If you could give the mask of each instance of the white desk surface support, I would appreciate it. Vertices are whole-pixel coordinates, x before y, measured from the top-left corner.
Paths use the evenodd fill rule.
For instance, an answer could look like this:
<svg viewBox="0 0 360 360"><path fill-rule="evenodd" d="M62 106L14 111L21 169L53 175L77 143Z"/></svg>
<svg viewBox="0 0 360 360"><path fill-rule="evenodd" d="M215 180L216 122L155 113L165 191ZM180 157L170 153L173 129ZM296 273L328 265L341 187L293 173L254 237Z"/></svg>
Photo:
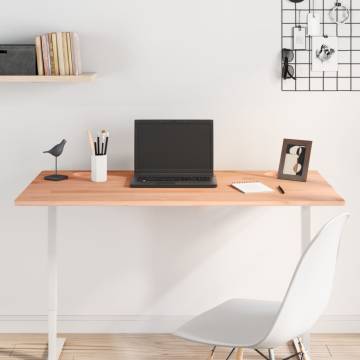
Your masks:
<svg viewBox="0 0 360 360"><path fill-rule="evenodd" d="M64 206L297 206L301 207L301 228L302 250L306 248L311 240L311 206L342 206L345 202L317 171L309 171L308 182L301 182L278 180L274 171L222 171L216 172L218 188L176 189L167 188L137 189L129 187L132 171L110 171L107 183L91 183L89 171L64 171L60 172L69 176L69 180L60 182L44 181L44 176L52 173L48 171L39 174L14 202L18 206L48 206L48 235L49 289L48 332L48 360L55 360L59 358L65 339L57 339L57 272L56 249L57 206ZM274 189L273 193L243 194L231 187L231 183L242 180L260 181ZM285 194L281 194L277 189L278 184L285 190Z"/></svg>

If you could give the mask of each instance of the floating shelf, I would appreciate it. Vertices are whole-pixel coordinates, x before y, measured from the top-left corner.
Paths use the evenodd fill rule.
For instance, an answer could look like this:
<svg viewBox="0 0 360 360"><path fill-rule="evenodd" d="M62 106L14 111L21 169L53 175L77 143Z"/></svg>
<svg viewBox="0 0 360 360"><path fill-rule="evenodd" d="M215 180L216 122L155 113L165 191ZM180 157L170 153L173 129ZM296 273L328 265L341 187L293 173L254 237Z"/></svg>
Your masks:
<svg viewBox="0 0 360 360"><path fill-rule="evenodd" d="M23 75L3 76L0 76L0 83L4 82L8 83L12 82L27 83L40 83L63 82L86 82L94 80L96 77L96 73L85 73L75 76L45 76L31 75L27 76Z"/></svg>

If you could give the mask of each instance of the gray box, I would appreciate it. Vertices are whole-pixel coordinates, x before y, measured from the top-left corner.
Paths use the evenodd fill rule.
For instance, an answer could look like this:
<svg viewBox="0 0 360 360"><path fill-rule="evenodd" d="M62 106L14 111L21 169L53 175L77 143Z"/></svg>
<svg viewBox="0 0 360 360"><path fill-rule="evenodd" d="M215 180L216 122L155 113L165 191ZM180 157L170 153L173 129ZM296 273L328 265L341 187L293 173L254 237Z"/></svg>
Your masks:
<svg viewBox="0 0 360 360"><path fill-rule="evenodd" d="M36 60L36 52L35 45L0 45L0 75L37 75Z"/></svg>

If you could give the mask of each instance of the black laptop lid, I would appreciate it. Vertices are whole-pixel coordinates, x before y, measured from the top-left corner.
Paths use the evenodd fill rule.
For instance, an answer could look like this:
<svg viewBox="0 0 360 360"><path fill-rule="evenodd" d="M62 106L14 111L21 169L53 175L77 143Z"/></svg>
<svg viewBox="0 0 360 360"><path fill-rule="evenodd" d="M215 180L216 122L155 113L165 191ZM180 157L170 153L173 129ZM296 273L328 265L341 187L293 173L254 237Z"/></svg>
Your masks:
<svg viewBox="0 0 360 360"><path fill-rule="evenodd" d="M213 176L213 120L135 120L135 174L138 176L150 175L154 176L159 175L175 176L179 175L184 176Z"/></svg>

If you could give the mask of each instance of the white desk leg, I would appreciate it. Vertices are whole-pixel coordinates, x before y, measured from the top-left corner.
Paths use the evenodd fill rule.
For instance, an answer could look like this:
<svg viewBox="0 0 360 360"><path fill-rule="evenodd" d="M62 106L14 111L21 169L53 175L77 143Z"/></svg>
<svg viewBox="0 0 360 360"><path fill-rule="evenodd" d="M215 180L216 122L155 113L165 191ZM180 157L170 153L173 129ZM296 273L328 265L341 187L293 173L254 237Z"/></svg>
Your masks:
<svg viewBox="0 0 360 360"><path fill-rule="evenodd" d="M301 250L303 254L312 240L311 235L311 206L302 206L301 209ZM304 360L311 360L310 353L310 335L311 334L307 333L302 335L302 340L304 345L307 352L305 356L304 355ZM296 350L299 351L299 346L298 339L294 339L293 341Z"/></svg>
<svg viewBox="0 0 360 360"><path fill-rule="evenodd" d="M48 360L58 360L60 356L65 340L65 339L57 339L57 258L56 254L57 246L57 207L48 207Z"/></svg>
<svg viewBox="0 0 360 360"><path fill-rule="evenodd" d="M302 206L301 209L301 237L302 253L304 253L311 241L311 207L309 206Z"/></svg>

